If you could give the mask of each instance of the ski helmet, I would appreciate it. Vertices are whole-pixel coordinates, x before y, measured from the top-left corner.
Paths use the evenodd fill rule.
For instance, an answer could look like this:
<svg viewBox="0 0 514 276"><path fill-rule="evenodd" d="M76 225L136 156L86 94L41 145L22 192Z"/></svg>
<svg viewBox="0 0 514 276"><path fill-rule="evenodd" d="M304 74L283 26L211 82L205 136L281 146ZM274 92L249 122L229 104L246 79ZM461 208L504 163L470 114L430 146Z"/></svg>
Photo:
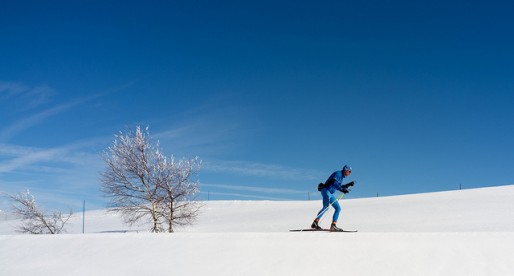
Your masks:
<svg viewBox="0 0 514 276"><path fill-rule="evenodd" d="M346 171L352 171L352 170L351 166L347 165L344 165L343 169L341 170Z"/></svg>

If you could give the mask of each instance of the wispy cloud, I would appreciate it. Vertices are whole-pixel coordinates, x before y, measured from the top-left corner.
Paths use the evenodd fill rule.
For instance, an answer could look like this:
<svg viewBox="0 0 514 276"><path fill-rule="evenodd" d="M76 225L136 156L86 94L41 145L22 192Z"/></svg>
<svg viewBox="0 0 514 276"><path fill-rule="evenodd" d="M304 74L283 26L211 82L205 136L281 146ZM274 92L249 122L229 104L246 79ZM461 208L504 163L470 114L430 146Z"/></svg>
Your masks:
<svg viewBox="0 0 514 276"><path fill-rule="evenodd" d="M242 135L239 130L241 124L235 121L231 121L215 115L210 116L202 115L196 117L186 118L169 129L155 134L154 137L162 141L166 141L171 143L174 149L178 149L191 152L200 151L204 153L217 153L225 151L229 148L237 147L240 135Z"/></svg>
<svg viewBox="0 0 514 276"><path fill-rule="evenodd" d="M81 199L88 198L93 201L95 205L102 204L102 197L94 195L98 189L98 174L102 168L102 161L99 155L95 150L91 151L92 148L97 148L98 144L105 142L103 138L96 138L71 143L60 147L48 148L23 147L18 145L0 144L0 192L15 193L26 188L37 193L38 199L43 205L47 205L64 207L79 203ZM0 197L0 208L8 206Z"/></svg>
<svg viewBox="0 0 514 276"><path fill-rule="evenodd" d="M231 190L250 192L257 193L283 194L295 195L296 194L303 194L309 191L304 191L289 189L274 188L260 187L252 186L230 185L208 184L201 184L202 187L209 188L215 188Z"/></svg>
<svg viewBox="0 0 514 276"><path fill-rule="evenodd" d="M8 144L0 144L0 156L19 156L29 154L30 154L38 149L35 148Z"/></svg>
<svg viewBox="0 0 514 276"><path fill-rule="evenodd" d="M49 118L59 115L75 107L107 95L119 92L133 85L133 81L120 86L97 93L95 93L63 103L58 104L44 110L35 112L35 108L51 102L51 98L56 94L54 90L46 85L33 87L19 83L11 82L4 82L0 81L0 100L9 100L18 99L22 104L22 110L30 110L31 114L17 120L0 130L0 143L5 143L18 134L45 121Z"/></svg>
<svg viewBox="0 0 514 276"><path fill-rule="evenodd" d="M24 130L34 126L38 124L48 118L54 116L67 110L71 108L79 103L77 100L73 102L65 103L49 109L43 111L21 119L17 121L0 131L0 142L6 142L16 135Z"/></svg>
<svg viewBox="0 0 514 276"><path fill-rule="evenodd" d="M21 167L25 167L34 163L39 162L47 162L53 160L57 155L61 154L66 150L62 149L56 148L54 149L50 149L46 150L36 151L26 155L12 159L6 162L0 164L0 173L4 173L13 171Z"/></svg>
<svg viewBox="0 0 514 276"><path fill-rule="evenodd" d="M100 141L97 139L90 139L88 140L80 141L68 144L60 147L48 148L45 149L29 147L24 147L6 144L0 144L0 155L12 157L0 162L0 173L6 173L21 169L25 169L30 166L35 165L40 165L51 162L52 163L57 163L59 162L71 164L79 164L83 161L85 153L81 153L80 149L93 145Z"/></svg>
<svg viewBox="0 0 514 276"><path fill-rule="evenodd" d="M25 91L29 90L29 87L25 85L18 83L0 81L0 94L1 98L9 98L20 94L24 92Z"/></svg>
<svg viewBox="0 0 514 276"><path fill-rule="evenodd" d="M0 100L4 99L17 98L24 103L24 107L22 109L26 110L34 108L50 102L52 97L55 95L55 91L51 88L45 85L32 87L21 83L0 81Z"/></svg>
<svg viewBox="0 0 514 276"><path fill-rule="evenodd" d="M232 193L214 192L201 192L201 194L204 194L222 196L227 197L225 196L240 198L258 199L263 200L289 200L286 198L282 198L266 196L253 195L237 193Z"/></svg>
<svg viewBox="0 0 514 276"><path fill-rule="evenodd" d="M203 169L207 171L214 172L234 173L234 174L254 176L267 177L283 179L292 179L290 180L302 179L307 180L316 179L319 173L313 170L295 168L279 165L257 163L253 162L235 161L208 160L204 162L204 166Z"/></svg>
<svg viewBox="0 0 514 276"><path fill-rule="evenodd" d="M154 137L161 140L164 145L169 144L173 149L190 154L200 154L203 156L209 155L213 156L221 154L225 152L237 150L250 142L258 130L259 126L251 107L242 105L239 103L235 104L230 95L217 95L196 104L191 108L167 118L161 123L167 128L154 133Z"/></svg>

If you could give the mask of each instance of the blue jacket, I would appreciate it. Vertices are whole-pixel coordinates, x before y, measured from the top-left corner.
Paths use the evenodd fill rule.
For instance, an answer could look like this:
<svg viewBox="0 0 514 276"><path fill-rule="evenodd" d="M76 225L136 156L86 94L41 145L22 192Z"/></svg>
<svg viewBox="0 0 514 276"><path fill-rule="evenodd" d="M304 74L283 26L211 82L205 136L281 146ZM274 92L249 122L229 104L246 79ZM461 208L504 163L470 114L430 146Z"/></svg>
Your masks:
<svg viewBox="0 0 514 276"><path fill-rule="evenodd" d="M342 191L342 183L344 178L345 178L342 171L340 170L333 173L332 173L325 183L325 185L324 189L327 189L332 195L336 190L341 191Z"/></svg>

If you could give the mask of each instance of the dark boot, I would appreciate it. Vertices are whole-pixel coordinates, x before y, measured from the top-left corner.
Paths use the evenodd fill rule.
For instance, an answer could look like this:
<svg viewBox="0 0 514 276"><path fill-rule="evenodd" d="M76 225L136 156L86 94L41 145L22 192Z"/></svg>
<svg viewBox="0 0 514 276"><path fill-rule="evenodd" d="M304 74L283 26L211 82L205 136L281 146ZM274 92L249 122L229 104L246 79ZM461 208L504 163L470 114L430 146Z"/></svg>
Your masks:
<svg viewBox="0 0 514 276"><path fill-rule="evenodd" d="M337 227L336 224L337 223L332 223L331 228L330 226L330 231L336 232L337 231L343 231L343 229Z"/></svg>
<svg viewBox="0 0 514 276"><path fill-rule="evenodd" d="M311 226L311 228L317 230L321 230L322 228L318 225L319 219L315 219L317 220L314 220Z"/></svg>

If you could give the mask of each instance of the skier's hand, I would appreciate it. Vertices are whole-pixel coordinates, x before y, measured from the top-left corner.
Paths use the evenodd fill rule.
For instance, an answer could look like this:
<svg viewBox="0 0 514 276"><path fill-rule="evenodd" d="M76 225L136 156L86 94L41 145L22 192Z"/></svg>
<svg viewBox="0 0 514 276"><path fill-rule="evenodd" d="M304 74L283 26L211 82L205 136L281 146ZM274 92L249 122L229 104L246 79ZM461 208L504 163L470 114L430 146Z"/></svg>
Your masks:
<svg viewBox="0 0 514 276"><path fill-rule="evenodd" d="M348 192L351 191L346 188L342 188L341 192L343 192L345 194L350 193Z"/></svg>
<svg viewBox="0 0 514 276"><path fill-rule="evenodd" d="M346 190L348 190L348 188L353 186L355 183L353 180L352 182L350 182L346 184L341 186L341 191Z"/></svg>

